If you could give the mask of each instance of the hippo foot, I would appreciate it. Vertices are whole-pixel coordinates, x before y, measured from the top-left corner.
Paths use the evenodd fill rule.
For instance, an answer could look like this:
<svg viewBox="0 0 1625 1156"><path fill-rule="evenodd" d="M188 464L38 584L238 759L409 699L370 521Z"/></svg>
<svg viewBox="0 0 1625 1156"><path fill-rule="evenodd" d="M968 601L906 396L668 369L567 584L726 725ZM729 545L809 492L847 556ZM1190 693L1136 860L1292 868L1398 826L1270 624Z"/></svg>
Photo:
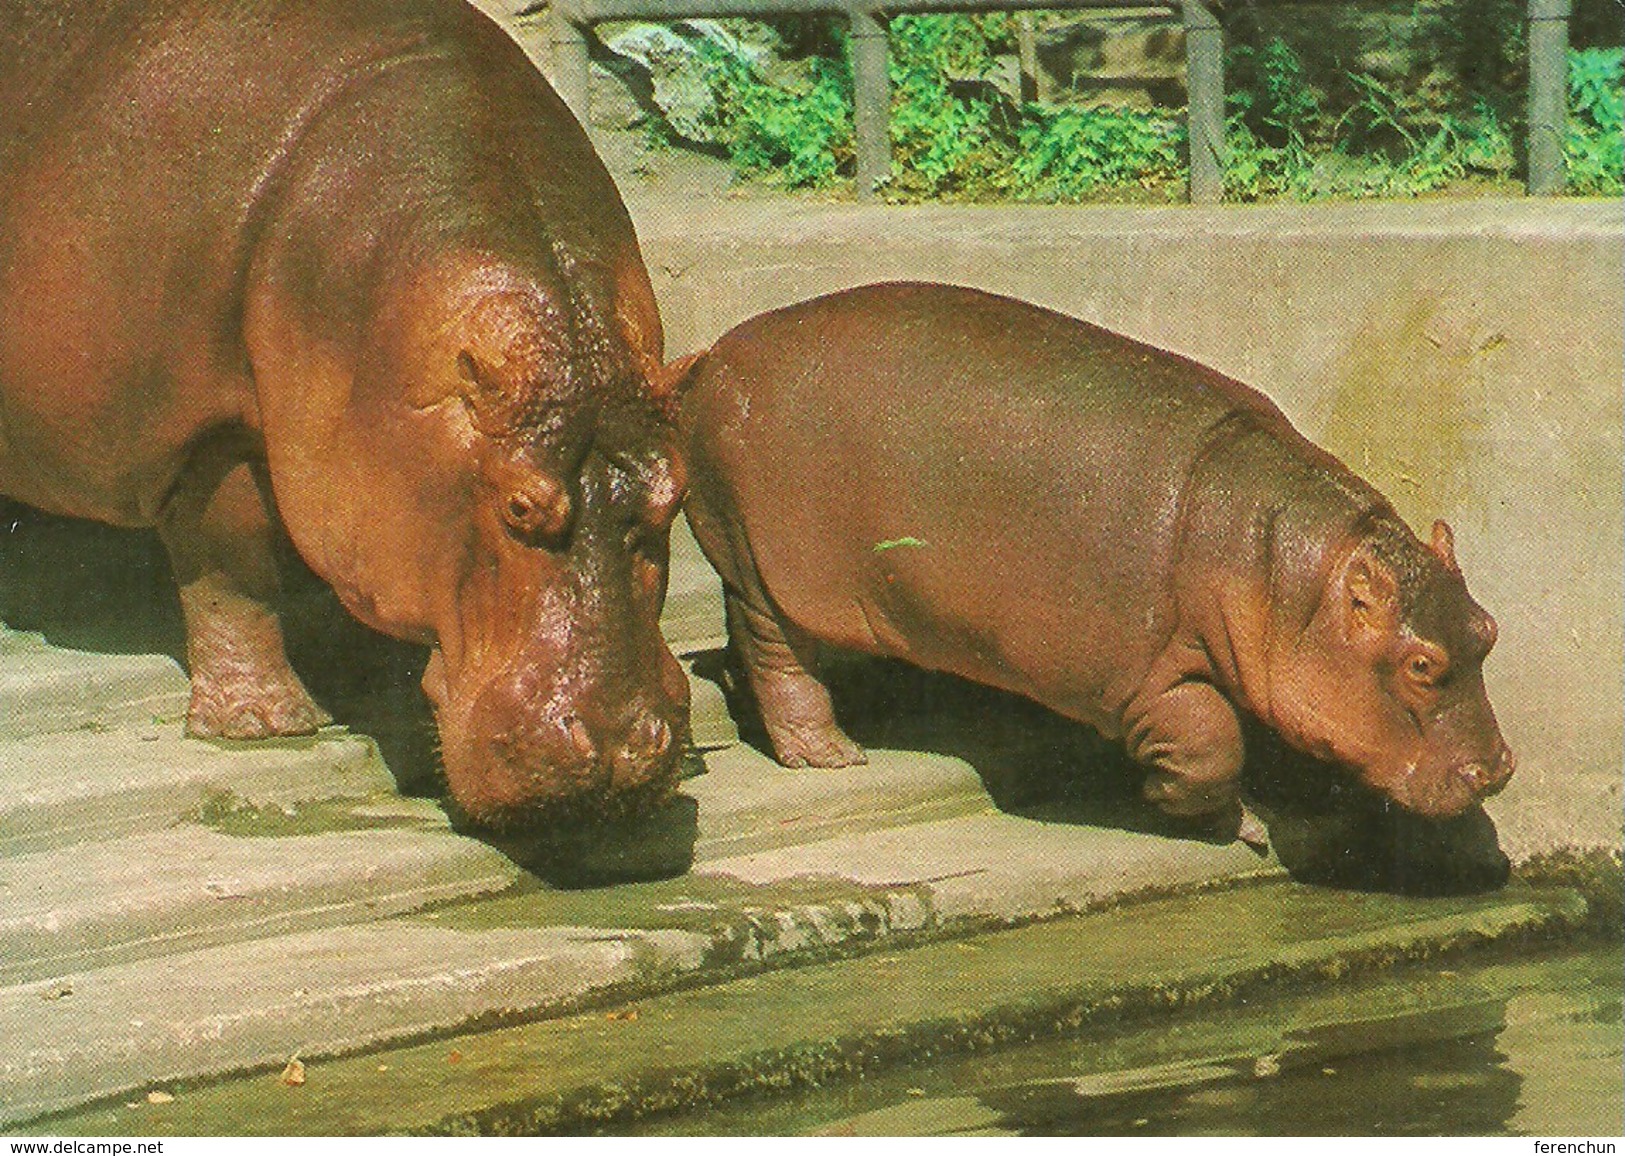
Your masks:
<svg viewBox="0 0 1625 1156"><path fill-rule="evenodd" d="M1168 814L1168 819L1174 828L1187 837L1217 844L1241 843L1262 857L1269 853L1269 832L1261 819L1243 803L1235 801L1217 812L1200 814Z"/></svg>
<svg viewBox="0 0 1625 1156"><path fill-rule="evenodd" d="M310 735L333 721L332 716L314 702L304 688L296 683L290 685L258 686L252 692L209 690L194 685L185 731L190 737L232 739L257 739L273 737Z"/></svg>
<svg viewBox="0 0 1625 1156"><path fill-rule="evenodd" d="M788 768L835 768L868 763L866 752L837 726L829 725L821 727L769 727L769 736L778 762Z"/></svg>
<svg viewBox="0 0 1625 1156"><path fill-rule="evenodd" d="M1269 851L1269 833L1263 821L1250 809L1243 804L1234 839L1240 842L1261 856L1267 855Z"/></svg>

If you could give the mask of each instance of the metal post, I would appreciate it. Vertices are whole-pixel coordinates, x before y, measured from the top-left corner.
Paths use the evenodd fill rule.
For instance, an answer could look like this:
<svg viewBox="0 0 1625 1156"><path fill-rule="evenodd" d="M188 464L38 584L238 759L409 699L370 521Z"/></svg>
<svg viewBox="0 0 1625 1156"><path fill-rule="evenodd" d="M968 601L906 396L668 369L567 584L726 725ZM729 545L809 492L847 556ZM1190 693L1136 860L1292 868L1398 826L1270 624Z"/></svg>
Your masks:
<svg viewBox="0 0 1625 1156"><path fill-rule="evenodd" d="M590 127L590 62L588 44L583 31L555 6L550 13L551 29L551 57L550 82L584 129Z"/></svg>
<svg viewBox="0 0 1625 1156"><path fill-rule="evenodd" d="M884 17L871 11L856 11L850 17L852 63L854 80L854 121L856 152L856 191L859 200L874 200L879 188L891 175L891 149L889 135L890 97L887 26Z"/></svg>
<svg viewBox="0 0 1625 1156"><path fill-rule="evenodd" d="M1031 12L1023 11L1016 16L1016 37L1019 67L1019 87L1020 99L1025 102L1033 102L1039 100L1038 65L1034 17Z"/></svg>
<svg viewBox="0 0 1625 1156"><path fill-rule="evenodd" d="M1570 0L1529 0L1528 68L1529 72L1527 161L1528 165L1527 191L1531 195L1556 195L1563 191L1566 179L1564 144L1566 134L1567 82Z"/></svg>
<svg viewBox="0 0 1625 1156"><path fill-rule="evenodd" d="M1207 5L1199 0L1184 0L1182 11L1186 35L1190 180L1189 195L1191 203L1206 204L1220 202L1223 193L1224 130L1223 31L1218 19Z"/></svg>

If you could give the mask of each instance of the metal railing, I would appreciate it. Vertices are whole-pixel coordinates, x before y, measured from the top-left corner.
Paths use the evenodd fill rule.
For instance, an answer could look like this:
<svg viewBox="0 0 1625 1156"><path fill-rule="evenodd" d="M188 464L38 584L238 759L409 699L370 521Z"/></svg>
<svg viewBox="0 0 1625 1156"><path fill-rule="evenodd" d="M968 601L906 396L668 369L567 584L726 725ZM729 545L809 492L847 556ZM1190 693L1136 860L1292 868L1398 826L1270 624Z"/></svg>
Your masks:
<svg viewBox="0 0 1625 1156"><path fill-rule="evenodd" d="M829 16L846 20L851 34L857 196L873 200L892 171L887 21L893 16L908 13L1135 8L1180 16L1186 35L1187 120L1189 131L1189 199L1194 203L1214 203L1222 200L1225 147L1223 32L1221 4L1202 0L1173 0L1148 6L1127 0L552 0L550 80L583 125L590 123L589 33L596 23L623 20L677 20L705 17ZM1555 195L1563 191L1566 175L1564 149L1567 91L1567 61L1571 0L1528 0L1528 110L1527 191L1532 195Z"/></svg>

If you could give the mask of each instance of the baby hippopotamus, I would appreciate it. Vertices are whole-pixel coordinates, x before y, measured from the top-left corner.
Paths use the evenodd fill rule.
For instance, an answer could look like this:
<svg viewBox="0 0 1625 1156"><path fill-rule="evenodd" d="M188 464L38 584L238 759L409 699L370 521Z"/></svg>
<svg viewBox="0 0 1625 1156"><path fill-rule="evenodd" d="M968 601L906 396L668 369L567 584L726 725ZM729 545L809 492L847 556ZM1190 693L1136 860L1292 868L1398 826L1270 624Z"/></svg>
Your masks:
<svg viewBox="0 0 1625 1156"><path fill-rule="evenodd" d="M1262 834L1239 803L1243 710L1279 731L1294 746L1352 770L1362 782L1424 816L1451 816L1503 788L1515 766L1487 698L1480 668L1496 639L1494 620L1469 596L1444 522L1421 543L1375 489L1301 435L1263 394L1198 363L1025 302L946 285L890 283L841 292L759 316L734 329L684 369L680 430L692 474L687 513L698 541L725 583L728 628L782 765L833 767L864 761L864 753L838 726L814 659L816 642L900 659L1022 694L1121 741L1148 771L1143 794L1169 815L1252 841Z"/></svg>

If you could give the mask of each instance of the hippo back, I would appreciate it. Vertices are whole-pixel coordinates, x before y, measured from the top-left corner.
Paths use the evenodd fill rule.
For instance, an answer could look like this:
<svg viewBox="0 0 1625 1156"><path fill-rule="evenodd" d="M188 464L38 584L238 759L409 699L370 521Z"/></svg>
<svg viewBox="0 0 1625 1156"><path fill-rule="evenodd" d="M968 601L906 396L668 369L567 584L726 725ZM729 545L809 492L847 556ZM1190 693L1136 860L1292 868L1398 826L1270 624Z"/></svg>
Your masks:
<svg viewBox="0 0 1625 1156"><path fill-rule="evenodd" d="M1327 462L1260 393L1205 367L1043 308L965 288L887 283L826 297L753 319L717 343L685 405L699 502L734 511L772 597L792 621L819 622L818 635L855 647L909 654L915 661L1034 695L1107 728L1175 627L1174 571L1182 500L1206 451L1243 426L1306 462ZM820 566L801 563L809 549L820 550Z"/></svg>

